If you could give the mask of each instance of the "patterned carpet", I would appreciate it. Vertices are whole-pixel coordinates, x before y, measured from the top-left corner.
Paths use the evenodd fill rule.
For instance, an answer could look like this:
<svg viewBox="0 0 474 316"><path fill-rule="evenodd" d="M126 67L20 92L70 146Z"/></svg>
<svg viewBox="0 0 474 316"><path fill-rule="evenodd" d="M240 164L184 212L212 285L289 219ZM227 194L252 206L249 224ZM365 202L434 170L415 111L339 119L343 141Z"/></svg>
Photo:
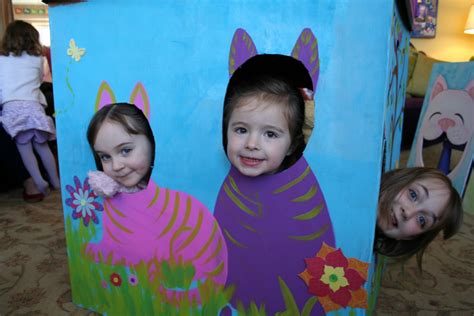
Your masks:
<svg viewBox="0 0 474 316"><path fill-rule="evenodd" d="M465 214L464 223L460 232L449 240L444 241L440 237L430 245L423 258L423 270L421 274L418 269L414 257L403 264L396 264L388 265L382 279L382 284L377 303L376 315L474 315L474 215Z"/></svg>
<svg viewBox="0 0 474 316"><path fill-rule="evenodd" d="M0 315L95 315L93 313L75 306L71 301L65 237L62 210L59 191L55 191L42 202L33 204L24 203L21 190L15 190L7 193L0 194Z"/></svg>
<svg viewBox="0 0 474 316"><path fill-rule="evenodd" d="M20 189L0 194L0 315L96 315L91 312L74 305L71 301L62 211L59 192L55 192L42 202L34 204L23 203ZM440 240L432 244L425 255L423 274L419 273L413 259L402 265L388 265L384 275L376 311L376 315L474 315L474 216L467 214L461 233L451 240L444 242Z"/></svg>

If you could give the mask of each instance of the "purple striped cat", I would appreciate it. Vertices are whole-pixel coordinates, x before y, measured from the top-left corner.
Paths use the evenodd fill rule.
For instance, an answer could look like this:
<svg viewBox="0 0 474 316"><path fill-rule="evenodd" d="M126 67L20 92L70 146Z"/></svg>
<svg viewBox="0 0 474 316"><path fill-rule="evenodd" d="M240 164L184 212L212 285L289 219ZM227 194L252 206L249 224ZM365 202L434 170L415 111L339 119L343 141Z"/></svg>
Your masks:
<svg viewBox="0 0 474 316"><path fill-rule="evenodd" d="M235 292L231 302L235 309L241 303L247 310L253 302L258 307L264 305L267 316L286 310L285 299L282 293L281 280L288 287L300 311L304 308L305 304L311 297L305 284L298 274L305 270L305 258L314 257L323 242L331 246L335 245L334 233L324 196L316 178L303 156L295 164L280 173L253 177L243 176L233 165L220 190L214 213L224 234L228 249L228 258L229 269L227 285L235 285ZM310 29L304 29L297 41L291 56L301 61L308 70L315 91L319 72L319 65L317 41ZM243 63L257 53L253 40L244 30L238 29L234 35L230 52L229 71L231 75ZM313 308L311 314L324 314L322 307L317 303Z"/></svg>

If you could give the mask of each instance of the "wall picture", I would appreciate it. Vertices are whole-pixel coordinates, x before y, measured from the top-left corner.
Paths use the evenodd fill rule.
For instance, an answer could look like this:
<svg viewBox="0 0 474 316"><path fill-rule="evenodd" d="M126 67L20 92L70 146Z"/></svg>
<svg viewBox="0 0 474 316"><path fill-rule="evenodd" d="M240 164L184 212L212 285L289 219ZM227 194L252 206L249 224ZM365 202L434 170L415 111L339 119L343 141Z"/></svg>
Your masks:
<svg viewBox="0 0 474 316"><path fill-rule="evenodd" d="M412 30L411 36L414 38L434 38L436 35L437 15L438 7L438 0L415 0L415 6L413 32Z"/></svg>

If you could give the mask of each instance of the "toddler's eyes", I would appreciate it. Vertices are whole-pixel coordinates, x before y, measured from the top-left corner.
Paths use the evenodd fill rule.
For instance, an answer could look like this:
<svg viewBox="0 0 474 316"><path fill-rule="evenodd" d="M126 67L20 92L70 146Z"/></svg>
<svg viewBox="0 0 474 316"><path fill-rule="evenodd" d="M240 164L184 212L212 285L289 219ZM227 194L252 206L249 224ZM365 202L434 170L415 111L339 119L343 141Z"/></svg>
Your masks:
<svg viewBox="0 0 474 316"><path fill-rule="evenodd" d="M265 135L270 138L277 138L278 136L278 134L272 131L269 131L265 132Z"/></svg>
<svg viewBox="0 0 474 316"><path fill-rule="evenodd" d="M424 216L423 215L419 215L421 216L418 216L418 221L421 228L424 228L426 225L426 220Z"/></svg>
<svg viewBox="0 0 474 316"><path fill-rule="evenodd" d="M105 154L101 154L100 156L99 154L99 157L101 161L106 162L111 159L110 155Z"/></svg>
<svg viewBox="0 0 474 316"><path fill-rule="evenodd" d="M238 134L245 134L247 131L248 130L242 127L236 127L234 131Z"/></svg>
<svg viewBox="0 0 474 316"><path fill-rule="evenodd" d="M414 190L410 189L409 188L408 192L411 200L415 202L415 200L416 202L418 197L417 194Z"/></svg>
<svg viewBox="0 0 474 316"><path fill-rule="evenodd" d="M122 148L120 152L122 155L126 155L132 151L132 149L127 147L123 148Z"/></svg>

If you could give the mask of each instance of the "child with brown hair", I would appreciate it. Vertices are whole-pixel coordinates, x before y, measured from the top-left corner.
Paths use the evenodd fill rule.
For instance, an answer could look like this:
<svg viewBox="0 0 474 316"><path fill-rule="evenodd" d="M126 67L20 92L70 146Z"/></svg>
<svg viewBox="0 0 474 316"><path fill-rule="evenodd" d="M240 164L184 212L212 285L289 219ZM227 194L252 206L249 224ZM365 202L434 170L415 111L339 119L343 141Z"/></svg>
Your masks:
<svg viewBox="0 0 474 316"><path fill-rule="evenodd" d="M31 24L18 20L9 24L5 32L0 49L0 104L2 104L2 123L5 130L14 140L26 168L32 177L39 190L46 196L49 192L49 183L42 177L34 151L38 153L49 177L49 181L54 189L59 189L60 183L55 158L47 142L55 139L55 128L52 118L46 115L44 108L47 104L44 96L40 90L41 83L43 76L43 69L44 61L42 55L42 47L39 40L39 33Z"/></svg>
<svg viewBox="0 0 474 316"><path fill-rule="evenodd" d="M399 257L406 258L416 254L420 268L423 252L432 241L442 230L444 239L449 239L458 231L462 223L463 211L461 198L448 177L439 170L432 168L415 167L392 170L382 176L377 219L375 250L381 254L391 257Z"/></svg>

